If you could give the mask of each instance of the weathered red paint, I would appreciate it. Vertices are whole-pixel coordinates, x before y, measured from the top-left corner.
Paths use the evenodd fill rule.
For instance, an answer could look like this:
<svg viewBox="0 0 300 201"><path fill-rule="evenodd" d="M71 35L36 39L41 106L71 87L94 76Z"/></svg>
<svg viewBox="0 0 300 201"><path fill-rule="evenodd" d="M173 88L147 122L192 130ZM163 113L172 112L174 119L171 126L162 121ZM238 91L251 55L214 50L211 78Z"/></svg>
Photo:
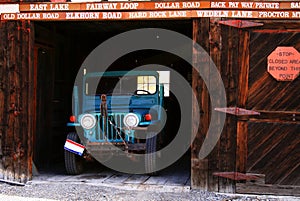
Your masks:
<svg viewBox="0 0 300 201"><path fill-rule="evenodd" d="M260 113L252 110L249 110L237 107L229 107L227 108L215 108L216 111L222 112L238 116L249 115L260 115Z"/></svg>
<svg viewBox="0 0 300 201"><path fill-rule="evenodd" d="M212 174L215 176L217 176L226 178L237 181L250 180L255 180L259 178L259 177L254 175L241 173L239 172L216 172Z"/></svg>
<svg viewBox="0 0 300 201"><path fill-rule="evenodd" d="M234 27L239 28L247 28L252 27L263 26L263 23L259 23L243 20L225 20L223 21L219 21L219 24L221 24Z"/></svg>

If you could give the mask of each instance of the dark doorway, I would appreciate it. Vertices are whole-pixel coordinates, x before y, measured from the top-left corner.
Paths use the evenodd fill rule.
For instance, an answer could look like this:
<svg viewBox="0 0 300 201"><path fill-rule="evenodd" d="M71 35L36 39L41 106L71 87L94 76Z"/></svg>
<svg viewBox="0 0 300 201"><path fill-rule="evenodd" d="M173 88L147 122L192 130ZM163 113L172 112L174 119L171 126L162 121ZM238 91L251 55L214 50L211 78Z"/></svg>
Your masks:
<svg viewBox="0 0 300 201"><path fill-rule="evenodd" d="M66 124L72 112L71 104L73 84L79 68L84 60L91 51L105 40L117 34L130 30L141 28L162 28L176 31L185 35L191 38L192 32L192 21L124 21L122 22L38 22L35 24L36 36L36 44L35 55L37 74L37 130L35 137L34 161L39 171L53 172L64 174L64 170L63 147L67 133L67 129ZM109 69L129 70L135 67L153 63L167 66L175 70L191 84L191 76L192 68L184 61L176 56L163 52L150 50L134 52L123 57L116 61ZM169 141L171 141L177 131L180 120L180 108L175 96L171 92L166 99L166 109L171 114L169 120L167 130ZM176 163L176 166L181 166L190 169L190 153L188 150L186 154L180 161ZM172 72L170 78L170 91L172 91L172 87L177 87L181 83L172 83ZM192 131L186 131L188 136ZM191 103L186 109L191 108Z"/></svg>

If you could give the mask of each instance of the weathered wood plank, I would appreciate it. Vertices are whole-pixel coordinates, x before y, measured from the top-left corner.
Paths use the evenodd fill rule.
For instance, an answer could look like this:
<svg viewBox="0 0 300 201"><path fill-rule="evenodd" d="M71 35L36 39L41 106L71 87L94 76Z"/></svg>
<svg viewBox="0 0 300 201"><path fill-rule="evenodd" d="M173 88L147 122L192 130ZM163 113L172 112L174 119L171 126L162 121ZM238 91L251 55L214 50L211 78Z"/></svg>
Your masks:
<svg viewBox="0 0 300 201"><path fill-rule="evenodd" d="M300 125L296 124L292 124L266 123L262 122L258 123L254 122L249 122L249 139L248 143L249 151L248 158L247 171L254 172L266 175L266 182L270 184L287 184L300 185L300 178L298 173L297 175L297 170L299 170L300 159L299 154L300 143L300 139L295 137L299 133Z"/></svg>
<svg viewBox="0 0 300 201"><path fill-rule="evenodd" d="M248 125L247 121L238 121L237 124L237 134L236 161L236 171L245 173L246 171L247 158L248 150Z"/></svg>
<svg viewBox="0 0 300 201"><path fill-rule="evenodd" d="M238 69L238 74L237 99L237 107L245 108L247 102L248 96L248 89L249 69L249 65L250 59L249 50L250 40L249 33L250 32L246 31L239 30L239 46L238 50L239 54L238 61L239 62Z"/></svg>
<svg viewBox="0 0 300 201"><path fill-rule="evenodd" d="M199 118L199 114L195 114L195 111L197 111L198 103L200 108L200 125L194 122L192 128L193 133L196 133L195 139L192 144L191 150L191 154L192 159L191 164L191 176L192 174L191 186L194 188L199 188L204 190L208 189L208 160L199 160L198 156L201 146L205 138L206 133L208 129L209 121L209 97L207 89L207 86L205 86L204 82L199 75L200 68L205 68L200 70L203 71L208 64L206 60L201 60L201 52L199 53L194 47L193 52L193 60L192 81L192 85L193 91L197 99L197 103L193 102L193 108L192 119ZM204 50L208 51L209 49L209 19L205 19L201 19L193 20L193 41L199 44Z"/></svg>
<svg viewBox="0 0 300 201"><path fill-rule="evenodd" d="M220 46L220 40L221 36L217 26L210 26L211 31L209 36L211 44L203 47L210 47L210 54L216 65L221 71L224 79L224 83L227 90L228 106L236 106L238 102L245 106L247 98L247 90L243 87L247 87L247 79L243 79L248 76L249 54L247 50L249 42L247 32L239 41L240 33L235 28L222 27L222 60L220 60L221 55ZM235 117L229 116L226 121L221 138L216 148L210 154L206 163L200 164L199 161L194 160L195 163L192 162L192 171L197 166L204 168L204 166L208 165L208 175L202 175L202 179L208 179L208 182L201 184L211 190L218 190L224 192L234 192L234 181L224 178L213 177L212 174L215 170L222 171L235 171L236 169L235 159L236 155L236 144L237 120ZM212 83L208 84L207 88L202 88L202 91L196 89L201 101L201 111L202 113L200 119L201 123L208 123L197 133L205 134L205 130L209 124L208 120L210 116L208 95L206 95L208 89L213 91L214 84L211 78ZM239 130L241 135L239 139L241 153L241 169L244 169L246 161L246 141L247 130L244 122L240 124ZM238 77L240 71L247 72L240 77ZM241 94L237 99L237 89L239 89ZM193 87L198 85L194 78ZM201 31L208 30L204 27L201 27ZM192 173L192 185L195 180ZM203 73L207 73L209 76L209 72L204 70ZM200 37L198 33L194 38ZM202 40L204 40L206 36L202 36ZM203 68L205 64L201 63ZM201 85L205 85L202 81ZM242 67L239 66L242 62ZM199 174L203 174L203 172L198 174L199 179ZM243 56L239 57L241 53Z"/></svg>
<svg viewBox="0 0 300 201"><path fill-rule="evenodd" d="M3 126L0 129L2 134L1 141L1 155L0 176L5 180L24 183L31 177L31 152L29 147L32 146L30 138L33 133L33 128L31 112L33 107L32 103L33 91L32 81L33 75L33 69L31 64L33 43L33 36L29 30L32 25L30 22L24 21L22 22L1 22L0 34L3 42L1 48L4 50L1 56L2 65L1 80L5 82L5 90L2 90L0 102L4 102L0 109L3 115L1 118ZM4 93L7 97L3 97Z"/></svg>
<svg viewBox="0 0 300 201"><path fill-rule="evenodd" d="M221 33L221 29L218 23L219 18L211 18L210 23L209 38L210 48L209 52L211 60L213 63L209 64L209 83L207 87L210 94L209 98L212 98L218 94L219 97L222 97L221 90L220 90L222 86L216 74L211 69L214 65L220 73L221 69L221 50L222 42ZM208 166L208 191L219 191L219 178L213 176L213 172L219 171L221 165L219 162L220 142L219 139L214 148L209 155ZM220 117L219 115L214 122L215 127L214 132L213 131L211 135L218 136L221 130L217 129L218 126L221 127L220 119L223 114L219 113ZM213 101L219 105L224 100L218 99ZM208 108L211 110L214 108Z"/></svg>
<svg viewBox="0 0 300 201"><path fill-rule="evenodd" d="M250 60L249 83L249 94L247 102L247 108L260 112L260 115L251 117L248 130L249 134L248 148L249 152L247 162L247 171L255 172L266 175L266 183L273 184L296 185L300 184L299 170L300 156L299 150L300 142L296 137L299 132L300 121L298 112L300 108L299 101L300 103L299 85L300 81L299 77L291 82L284 82L276 81L267 71L267 57L279 46L292 46L300 51L300 42L299 31L288 30L287 28L267 22L263 27L277 27L277 30L258 30L251 33L250 38ZM272 44L267 41L274 41ZM280 189L277 190L281 193Z"/></svg>
<svg viewBox="0 0 300 201"><path fill-rule="evenodd" d="M249 47L250 43L249 32L245 31L239 30L239 36L240 34L239 43L239 57L238 64L239 62L238 71L237 96L237 106L242 108L246 108L246 105L248 97L248 88L249 66ZM236 171L246 173L247 154L248 148L247 149L248 131L248 125L247 121L243 121L237 120L237 133L236 156Z"/></svg>
<svg viewBox="0 0 300 201"><path fill-rule="evenodd" d="M116 173L118 174L115 174L109 178L103 181L103 183L122 183L126 181L130 176L129 174L122 174Z"/></svg>
<svg viewBox="0 0 300 201"><path fill-rule="evenodd" d="M299 124L300 122L300 112L296 111L273 111L259 110L260 114L261 115L253 117L252 116L251 121L263 121L268 122L266 121L273 122L281 122Z"/></svg>
<svg viewBox="0 0 300 201"><path fill-rule="evenodd" d="M277 185L249 183L238 183L236 189L237 187L237 193L257 194L272 195L285 195L296 196L300 196L300 187L298 186Z"/></svg>
<svg viewBox="0 0 300 201"><path fill-rule="evenodd" d="M35 33L34 24L30 22L27 26L28 36L28 46L27 50L25 49L23 50L31 53L28 56L28 83L30 83L28 86L28 116L27 116L29 123L28 121L27 144L27 152L26 150L27 158L27 163L28 167L27 171L28 179L31 180L33 175L33 165L34 167L33 160L34 140L34 136L36 132L36 116L37 116L36 112L37 104L36 99L37 75L37 71L35 63L34 53Z"/></svg>
<svg viewBox="0 0 300 201"><path fill-rule="evenodd" d="M237 94L238 74L237 70L239 67L239 54L238 50L239 46L239 31L235 28L225 26L221 26L222 34L222 52L221 59L222 67L221 71L222 77L226 91L227 105L230 107L236 106L237 102ZM222 134L220 139L219 156L219 172L234 172L236 167L235 163L236 145L237 121L236 117L231 115L227 115L224 126ZM225 178L219 178L219 192L235 192L235 181Z"/></svg>
<svg viewBox="0 0 300 201"><path fill-rule="evenodd" d="M144 175L132 175L122 183L129 184L141 184L145 182L149 177L150 176Z"/></svg>
<svg viewBox="0 0 300 201"><path fill-rule="evenodd" d="M191 166L192 164L191 171L191 187L193 188L197 188L205 190L209 189L208 188L208 159L198 160L200 159L192 159L192 161Z"/></svg>
<svg viewBox="0 0 300 201"><path fill-rule="evenodd" d="M0 81L0 112L0 143L0 160L1 158L0 165L0 179L4 179L5 170L4 168L5 166L3 157L6 151L5 147L5 143L7 124L7 114L6 109L7 111L6 104L7 106L8 89L7 82L8 84L7 67L7 61L6 57L7 53L6 51L0 51ZM0 35L1 41L0 46L1 50L6 50L8 41L6 37L7 35L7 28L6 30L7 24L5 23L1 23L0 21Z"/></svg>
<svg viewBox="0 0 300 201"><path fill-rule="evenodd" d="M169 177L168 178L168 179L166 183L165 184L165 185L176 186L184 186L188 180L189 178L188 176L184 175L177 175Z"/></svg>
<svg viewBox="0 0 300 201"><path fill-rule="evenodd" d="M262 177L262 175L246 173L236 172L216 172L212 174L215 176L226 178L237 181L249 181L262 180L260 179L264 178L264 174Z"/></svg>
<svg viewBox="0 0 300 201"><path fill-rule="evenodd" d="M167 182L168 178L164 176L153 176L155 177L151 177L146 181L143 183L146 185L163 185Z"/></svg>
<svg viewBox="0 0 300 201"><path fill-rule="evenodd" d="M250 60L249 83L249 95L247 103L247 108L252 108L256 110L273 111L299 111L300 96L298 92L299 91L298 87L300 83L299 77L292 82L280 82L275 80L267 71L267 58L276 47L281 46L291 46L295 47L299 52L300 48L299 46L300 42L300 32L295 32L261 33L256 32L251 34L251 40L250 47L251 55ZM268 41L274 41L273 43L269 43Z"/></svg>

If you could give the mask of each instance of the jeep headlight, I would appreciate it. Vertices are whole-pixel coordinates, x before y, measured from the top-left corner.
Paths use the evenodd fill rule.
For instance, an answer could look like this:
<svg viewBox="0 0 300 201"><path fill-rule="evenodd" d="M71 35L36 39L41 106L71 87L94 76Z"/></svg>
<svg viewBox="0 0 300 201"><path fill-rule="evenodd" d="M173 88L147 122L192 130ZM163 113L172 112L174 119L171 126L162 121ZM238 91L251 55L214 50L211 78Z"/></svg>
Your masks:
<svg viewBox="0 0 300 201"><path fill-rule="evenodd" d="M95 127L96 123L96 119L93 115L89 114L84 114L81 118L80 122L81 126L85 129L93 129L91 128Z"/></svg>
<svg viewBox="0 0 300 201"><path fill-rule="evenodd" d="M129 113L126 115L125 116L123 120L124 125L127 127L129 127L129 128L138 126L139 122L139 119L137 115L133 113Z"/></svg>

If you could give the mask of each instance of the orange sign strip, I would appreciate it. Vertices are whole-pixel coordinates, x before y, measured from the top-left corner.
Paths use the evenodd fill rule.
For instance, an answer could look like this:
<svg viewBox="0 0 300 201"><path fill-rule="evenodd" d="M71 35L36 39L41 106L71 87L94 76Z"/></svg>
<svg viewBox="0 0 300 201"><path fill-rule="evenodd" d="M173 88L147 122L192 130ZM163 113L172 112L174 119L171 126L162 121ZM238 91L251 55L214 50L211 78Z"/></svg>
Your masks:
<svg viewBox="0 0 300 201"><path fill-rule="evenodd" d="M100 2L94 3L96 2L82 3L32 3L20 4L20 12L33 11L78 11L76 10L85 11L101 11L118 10L122 11L129 10L153 10L184 9L191 9L210 8L210 2L191 1L187 2Z"/></svg>
<svg viewBox="0 0 300 201"><path fill-rule="evenodd" d="M66 20L129 20L140 19L144 20L153 19L186 19L191 18L214 17L234 18L263 19L300 19L300 11L260 11L220 10L170 10L168 11L147 11L125 12L38 12L16 13L1 14L1 20L41 20L45 21Z"/></svg>
<svg viewBox="0 0 300 201"><path fill-rule="evenodd" d="M39 12L52 11L90 11L127 10L177 10L200 9L231 9L264 10L278 10L291 9L295 10L300 9L300 2L250 2L222 1L181 1L179 2L173 1L171 2L96 2L74 3L20 3L20 12L33 12L41 11Z"/></svg>

